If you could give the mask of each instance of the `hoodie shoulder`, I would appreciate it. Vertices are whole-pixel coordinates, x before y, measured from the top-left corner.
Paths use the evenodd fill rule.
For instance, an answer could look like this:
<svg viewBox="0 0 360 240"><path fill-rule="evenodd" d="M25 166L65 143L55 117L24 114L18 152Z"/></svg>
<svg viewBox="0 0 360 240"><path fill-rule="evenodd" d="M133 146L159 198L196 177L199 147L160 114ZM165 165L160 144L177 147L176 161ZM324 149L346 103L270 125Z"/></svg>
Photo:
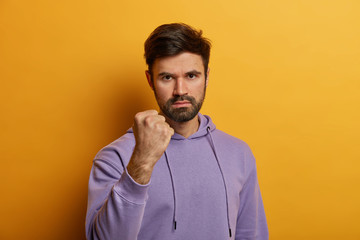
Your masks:
<svg viewBox="0 0 360 240"><path fill-rule="evenodd" d="M122 136L101 149L96 155L94 159L94 161L101 161L106 162L106 163L111 165L122 172L124 167L125 166L126 166L132 154L134 146L135 146L135 140L134 136L132 132L128 132Z"/></svg>
<svg viewBox="0 0 360 240"><path fill-rule="evenodd" d="M234 146L232 147L240 148L244 150L250 150L250 148L248 144L244 141L240 139L222 131L222 130L217 129L214 131L214 135L215 135L223 142L227 144L229 144L229 146Z"/></svg>
<svg viewBox="0 0 360 240"><path fill-rule="evenodd" d="M248 171L250 171L256 167L255 158L248 144L244 141L220 130L216 129L213 133L215 144L221 153L226 159L226 161L231 161L229 162L235 161Z"/></svg>

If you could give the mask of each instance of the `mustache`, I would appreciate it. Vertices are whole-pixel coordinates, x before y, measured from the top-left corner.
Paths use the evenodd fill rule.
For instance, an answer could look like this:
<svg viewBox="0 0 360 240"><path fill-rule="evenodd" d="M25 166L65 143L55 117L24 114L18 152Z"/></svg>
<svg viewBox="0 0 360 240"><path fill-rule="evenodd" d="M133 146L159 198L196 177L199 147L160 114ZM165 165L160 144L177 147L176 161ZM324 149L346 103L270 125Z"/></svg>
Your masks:
<svg viewBox="0 0 360 240"><path fill-rule="evenodd" d="M184 95L180 96L175 96L175 97L168 100L169 103L172 104L178 101L184 101L184 100L188 101L192 104L196 103L196 102L195 98L190 96Z"/></svg>

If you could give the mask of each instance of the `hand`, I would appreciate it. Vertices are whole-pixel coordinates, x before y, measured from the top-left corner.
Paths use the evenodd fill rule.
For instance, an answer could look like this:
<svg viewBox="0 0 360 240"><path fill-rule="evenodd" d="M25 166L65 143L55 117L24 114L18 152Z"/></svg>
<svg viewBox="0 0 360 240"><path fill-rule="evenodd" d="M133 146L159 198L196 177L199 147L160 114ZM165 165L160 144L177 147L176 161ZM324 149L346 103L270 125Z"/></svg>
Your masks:
<svg viewBox="0 0 360 240"><path fill-rule="evenodd" d="M158 160L160 159L167 147L174 132L174 131L166 122L164 116L159 115L156 110L147 110L149 111L140 112L135 115L134 123L133 127L136 143L133 154L127 167L128 172L135 181L141 184L149 182L153 168Z"/></svg>

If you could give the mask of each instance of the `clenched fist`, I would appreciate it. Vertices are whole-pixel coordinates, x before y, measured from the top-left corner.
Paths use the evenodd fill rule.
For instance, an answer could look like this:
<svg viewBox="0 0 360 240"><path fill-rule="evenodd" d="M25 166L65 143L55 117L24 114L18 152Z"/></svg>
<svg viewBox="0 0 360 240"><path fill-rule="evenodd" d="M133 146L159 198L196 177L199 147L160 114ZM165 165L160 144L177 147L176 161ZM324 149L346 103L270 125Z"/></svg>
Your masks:
<svg viewBox="0 0 360 240"><path fill-rule="evenodd" d="M145 184L149 182L153 168L158 160L160 159L167 147L174 132L174 131L166 122L164 117L158 114L157 110L147 110L149 111L140 112L135 115L134 123L133 127L136 144L131 158L127 168L129 174L135 181L141 184Z"/></svg>

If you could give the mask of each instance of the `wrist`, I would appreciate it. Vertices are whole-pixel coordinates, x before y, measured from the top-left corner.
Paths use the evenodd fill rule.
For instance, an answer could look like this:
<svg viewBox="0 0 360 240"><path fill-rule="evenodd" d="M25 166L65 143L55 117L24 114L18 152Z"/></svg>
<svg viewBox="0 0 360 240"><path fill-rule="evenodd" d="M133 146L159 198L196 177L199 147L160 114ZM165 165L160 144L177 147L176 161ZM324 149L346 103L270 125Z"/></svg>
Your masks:
<svg viewBox="0 0 360 240"><path fill-rule="evenodd" d="M147 184L150 180L153 169L153 165L149 164L147 161L142 161L145 159L142 159L138 158L134 153L127 166L127 171L133 180L140 184Z"/></svg>

